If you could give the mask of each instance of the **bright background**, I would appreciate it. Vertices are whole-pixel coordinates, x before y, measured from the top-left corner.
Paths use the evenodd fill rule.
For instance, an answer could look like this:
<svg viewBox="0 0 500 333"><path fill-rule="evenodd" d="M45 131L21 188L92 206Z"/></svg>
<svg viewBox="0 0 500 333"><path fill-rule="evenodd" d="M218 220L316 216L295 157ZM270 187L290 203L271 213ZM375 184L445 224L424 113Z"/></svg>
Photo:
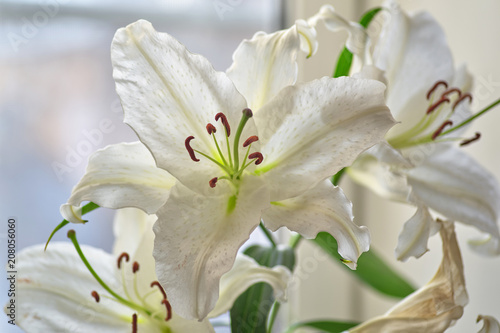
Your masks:
<svg viewBox="0 0 500 333"><path fill-rule="evenodd" d="M136 140L135 134L122 122L122 115L111 74L109 46L115 30L140 18L149 19L157 30L170 33L194 52L202 54L210 60L219 71L230 66L232 52L243 38L249 38L258 30L273 31L297 18L313 15L323 3L331 3L348 18L357 20L368 6L379 5L379 1L348 1L286 0L281 8L278 0L162 0L134 1L48 0L42 1L0 0L0 219L0 262L5 262L5 223L8 217L15 216L18 221L17 237L18 250L27 246L45 242L50 232L61 220L59 208L83 173L90 153L109 144ZM427 1L403 1L404 7L413 10L427 9L444 25L457 65L465 61L476 78L474 108L478 110L500 96L500 68L497 64L500 48L500 23L496 17L500 11L500 3L495 0L476 1L473 8L466 0ZM328 318L363 320L384 312L395 302L381 297L355 281L335 263L329 262L313 247L305 241L300 247L301 292L291 297L289 311L283 314L294 320ZM370 226L374 246L385 259L417 285L422 285L430 279L439 265L441 254L439 236L431 240L431 252L417 261L411 260L403 264L395 261L393 253L401 225L414 211L402 205L389 203L344 180L342 184L355 204L357 223ZM467 250L466 240L474 234L474 230L459 226L457 231L463 251L470 302L463 317L450 332L474 332L480 330L474 319L479 313L500 317L500 258L482 258ZM466 148L500 179L500 156L498 152L500 113L494 111L486 117L477 121L473 129L483 133L482 140ZM331 74L339 50L346 34L333 34L319 28L320 50L314 61L303 63L303 80ZM81 242L110 250L112 239L111 226L112 212L101 209L87 216L93 222L83 226L74 226ZM6 324L6 318L0 315L0 332L19 332ZM6 281L0 278L0 304L6 300ZM66 240L64 230L54 240Z"/></svg>

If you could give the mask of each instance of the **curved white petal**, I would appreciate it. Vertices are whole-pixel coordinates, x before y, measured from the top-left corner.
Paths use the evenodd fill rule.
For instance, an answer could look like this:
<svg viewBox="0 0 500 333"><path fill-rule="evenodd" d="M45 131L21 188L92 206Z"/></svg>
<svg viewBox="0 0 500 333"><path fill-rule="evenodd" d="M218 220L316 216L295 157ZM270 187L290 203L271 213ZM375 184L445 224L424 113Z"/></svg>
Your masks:
<svg viewBox="0 0 500 333"><path fill-rule="evenodd" d="M479 332L477 333L500 333L500 323L494 317L485 315L478 315L477 320L477 322L482 321L483 321L483 326Z"/></svg>
<svg viewBox="0 0 500 333"><path fill-rule="evenodd" d="M149 213L153 213L164 204L168 197L170 189L174 184L176 180L164 170L157 167L151 154L141 142L110 145L97 151L91 155L85 174L72 191L68 204L74 206L78 206L84 201L91 201L103 207L115 209L126 207L137 207ZM71 209L74 213L77 208L65 206L60 209L63 217L69 221L75 222Z"/></svg>
<svg viewBox="0 0 500 333"><path fill-rule="evenodd" d="M412 166L400 153L385 142L382 142L370 148L361 154L347 170L347 172L352 179L362 185L367 187L379 195L397 201L405 202L410 192L410 188L407 184L405 170Z"/></svg>
<svg viewBox="0 0 500 333"><path fill-rule="evenodd" d="M18 275L17 286L19 290L17 323L27 332L90 332L94 331L105 332L130 332L131 326L132 310L103 297L97 304L91 294L95 289L100 295L107 294L98 284L82 262L71 243L57 243L51 243L45 253L43 245L39 245L27 248L19 253ZM105 281L119 292L120 283L115 274L115 261L112 256L100 250L82 245L82 249L92 266Z"/></svg>
<svg viewBox="0 0 500 333"><path fill-rule="evenodd" d="M202 319L214 308L219 294L219 281L222 275L231 269L238 249L248 238L250 234L260 222L261 210L269 206L269 193L261 180L256 177L247 176L242 179L234 208L228 212L230 200L229 195L207 197L195 193L179 183L173 187L168 201L157 213L158 219L154 227L155 236L154 256L156 260L156 270L158 278L165 290L174 310L183 317L193 319Z"/></svg>
<svg viewBox="0 0 500 333"><path fill-rule="evenodd" d="M418 333L422 332L431 333L442 333L457 320L462 316L464 307L468 302L468 297L465 288L465 283L462 259L455 235L453 223L445 222L441 228L441 236L443 243L443 258L440 266L435 276L424 286L398 303L383 316L376 317L348 331L354 333L394 333L399 332Z"/></svg>
<svg viewBox="0 0 500 333"><path fill-rule="evenodd" d="M259 131L259 137L262 146L261 151L264 157L263 163L257 167L256 172L264 175L272 190L271 195L272 201L278 201L296 196L313 187L319 182L336 173L343 167L350 165L361 152L382 140L386 132L394 123L389 111L384 102L384 85L377 81L357 79L345 77L335 79L325 78L307 83L286 87L254 117Z"/></svg>
<svg viewBox="0 0 500 333"><path fill-rule="evenodd" d="M215 308L209 314L210 317L216 317L228 311L232 306L235 300L253 284L261 282L265 282L271 285L273 289L275 299L281 302L286 301L288 283L291 277L290 271L285 266L276 266L272 268L261 266L253 259L245 255L237 255L233 268L227 273L223 275L220 281L220 295Z"/></svg>
<svg viewBox="0 0 500 333"><path fill-rule="evenodd" d="M500 237L493 237L489 234L485 234L480 238L472 239L468 241L468 243L472 250L473 250L480 254L488 256L495 256L500 255Z"/></svg>
<svg viewBox="0 0 500 333"><path fill-rule="evenodd" d="M196 137L191 143L194 148L213 156L217 153L213 140L207 132L206 126L209 122L215 125L220 135L219 144L225 144L224 130L220 122L215 123L215 115L220 112L226 115L234 132L241 118L241 112L246 106L245 100L225 73L216 72L206 58L191 53L170 35L156 32L149 22L140 20L116 32L111 48L114 78L116 83L116 89L121 99L125 115L124 121L132 127L142 141L151 151L159 168L165 169L185 185L201 193L208 191L207 181L221 173L219 167L210 161L198 155L201 161L197 163L191 159L185 145L186 138L190 136ZM256 134L251 121L246 125L253 130L248 136Z"/></svg>
<svg viewBox="0 0 500 333"><path fill-rule="evenodd" d="M251 40L244 40L238 47L233 55L233 63L227 71L227 74L235 84L237 88L246 99L249 107L256 112L282 89L287 86L295 83L297 76L297 56L300 50L299 28L297 24L288 29L269 34L262 32L256 33ZM301 27L305 30L306 27Z"/></svg>
<svg viewBox="0 0 500 333"><path fill-rule="evenodd" d="M348 38L346 42L346 46L348 50L359 57L366 64L371 64L371 57L369 54L369 45L370 45L368 36L364 28L358 23L347 20L336 12L333 6L329 5L323 5L318 13L309 19L308 23L313 26L316 26L319 21L323 21L328 30L335 32L341 30L346 30L348 34Z"/></svg>
<svg viewBox="0 0 500 333"><path fill-rule="evenodd" d="M427 245L432 229L435 229L435 222L425 205L418 205L416 213L405 223L401 232L398 238L398 244L395 251L396 258L401 261L405 261L411 257L418 258L428 251Z"/></svg>
<svg viewBox="0 0 500 333"><path fill-rule="evenodd" d="M374 64L386 72L388 86L387 103L396 120L401 121L401 125L393 128L388 135L392 136L405 132L415 124L424 116L429 104L426 98L427 91L439 80L452 81L454 74L453 61L451 53L447 44L444 32L435 19L425 12L410 16L403 12L399 6L393 3L389 9L388 20L375 47L374 56Z"/></svg>
<svg viewBox="0 0 500 333"><path fill-rule="evenodd" d="M345 196L340 187L334 187L329 180L324 180L312 189L297 197L277 202L273 202L271 206L263 212L263 219L266 226L274 231L283 226L302 235L307 238L314 238L320 232L327 232L334 236L337 241L339 254L344 258L346 263L351 269L355 269L358 258L362 253L369 250L370 238L368 229L364 226L357 226L353 221L352 204Z"/></svg>
<svg viewBox="0 0 500 333"><path fill-rule="evenodd" d="M452 219L474 226L480 230L498 238L500 237L497 223L500 207L500 188L494 177L474 160L459 149L445 145L436 145L433 153L419 165L408 172L408 182L412 189L412 193L420 200L429 207Z"/></svg>

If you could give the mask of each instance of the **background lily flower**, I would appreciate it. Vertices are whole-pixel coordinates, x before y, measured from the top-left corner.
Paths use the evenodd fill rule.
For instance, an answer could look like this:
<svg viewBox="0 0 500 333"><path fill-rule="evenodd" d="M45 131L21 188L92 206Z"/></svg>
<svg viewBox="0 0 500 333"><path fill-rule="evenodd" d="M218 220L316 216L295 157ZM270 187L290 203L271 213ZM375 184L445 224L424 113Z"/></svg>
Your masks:
<svg viewBox="0 0 500 333"><path fill-rule="evenodd" d="M18 282L20 293L18 324L27 332L167 332L215 332L207 319L200 321L183 319L166 306L163 289L157 282L152 254L154 237L152 226L156 219L155 215L147 215L139 210L130 208L117 211L114 228L116 238L112 255L89 246L81 246L83 252L95 271L107 285L126 300L148 311L148 313L137 311L114 299L94 278L84 265L71 243L51 243L45 253L42 245L26 248L19 255L19 268L20 278ZM234 268L221 279L221 297L214 312L209 315L215 317L229 310L236 298L251 285L258 282L267 282L272 286L278 299L283 302L290 273L285 267L279 266L272 268L261 267L252 259L242 255L236 261ZM132 320L134 313L138 315L136 331L132 330Z"/></svg>
<svg viewBox="0 0 500 333"><path fill-rule="evenodd" d="M500 236L497 224L500 207L500 188L493 176L478 163L454 145L453 141L460 140L466 144L468 140L463 138L463 128L446 135L446 130L458 124L471 114L469 105L472 98L468 92L471 86L471 78L464 66L454 70L453 60L441 27L428 13L419 13L411 16L403 12L394 2L389 2L389 19L376 43L373 55L373 66L366 66L358 76L363 77L382 78L387 85L387 103L399 124L390 130L386 136L387 143L378 144L362 155L348 170L351 177L380 195L391 199L410 203L418 207L416 215L406 223L400 237L404 244L399 244L395 255L401 260L405 260L410 256L418 257L427 251L427 238L433 233L432 218L420 218L430 214L424 211L430 208L450 219L469 224L488 234L487 239L475 242L473 248L482 253L499 254L498 243ZM420 232L414 233L416 227Z"/></svg>
<svg viewBox="0 0 500 333"><path fill-rule="evenodd" d="M338 79L324 78L306 83L295 84L297 67L296 58L303 40L314 36L314 30L304 22L273 34L258 33L249 41L244 41L234 53L234 62L227 74L215 71L205 58L192 54L168 34L156 32L148 21L139 21L117 31L112 46L112 56L116 85L125 113L125 122L135 130L142 143L115 145L100 151L91 158L87 173L73 191L68 204L76 207L85 199L110 208L133 206L158 215L154 253L158 278L165 289L176 312L187 318L204 318L214 307L218 296L219 278L232 267L238 248L244 243L263 217L264 223L274 230L284 225L295 231L304 231L307 225L307 237L314 237L319 231L326 231L338 236L339 252L353 269L360 254L369 248L369 231L352 223L351 205L341 191L323 184L324 180L351 163L359 153L378 142L394 122L384 102L384 86L377 81L346 78ZM319 200L310 209L291 204L286 201L301 196L316 198L319 191L340 200L340 212L331 212L330 200ZM321 213L322 219L301 219L289 221L285 218L267 219L263 213L273 205L289 208L285 211L275 210L274 214L289 214L294 207L303 211L304 217L313 217ZM124 152L131 147L145 158ZM310 54L314 51L314 41L310 41ZM146 180L143 187L140 179L143 174ZM120 154L120 159L111 158L112 154ZM147 149L153 156L145 157ZM130 169L132 181L127 180Z"/></svg>
<svg viewBox="0 0 500 333"><path fill-rule="evenodd" d="M468 302L461 255L457 242L453 222L441 222L440 234L442 239L443 259L435 276L424 286L405 298L382 316L374 318L348 331L355 333L375 333L416 332L436 333L444 331L462 316L464 307Z"/></svg>

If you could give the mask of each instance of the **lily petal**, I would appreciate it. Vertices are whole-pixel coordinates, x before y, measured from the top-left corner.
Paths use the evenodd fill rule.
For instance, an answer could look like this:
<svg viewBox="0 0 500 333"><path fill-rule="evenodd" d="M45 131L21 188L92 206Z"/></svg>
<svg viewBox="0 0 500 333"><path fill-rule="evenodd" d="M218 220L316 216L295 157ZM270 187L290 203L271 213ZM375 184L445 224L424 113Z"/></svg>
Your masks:
<svg viewBox="0 0 500 333"><path fill-rule="evenodd" d="M408 171L408 183L412 188L412 192L415 196L429 207L448 217L473 226L484 232L491 234L494 238L500 238L497 222L500 208L500 189L493 176L473 159L459 149L443 145L436 145L433 154L423 160L422 164Z"/></svg>
<svg viewBox="0 0 500 333"><path fill-rule="evenodd" d="M443 244L443 258L440 266L435 276L424 286L398 303L384 315L370 320L348 331L354 333L377 333L381 332L390 333L402 332L415 333L425 332L430 333L440 333L444 331L462 316L464 307L468 302L468 297L465 288L465 283L462 260L452 222L444 222L440 231Z"/></svg>
<svg viewBox="0 0 500 333"><path fill-rule="evenodd" d="M344 167L350 165L361 152L382 140L385 133L395 123L384 101L384 85L376 81L345 77L334 79L325 77L308 83L286 87L254 117L257 125L262 146L261 151L264 156L264 162L255 170L259 174L264 174L272 190L271 201L279 201L296 196L313 187L321 181L334 174Z"/></svg>
<svg viewBox="0 0 500 333"><path fill-rule="evenodd" d="M426 98L427 91L439 80L451 81L454 75L453 60L443 31L437 21L426 12L418 13L412 16L407 15L395 2L391 2L389 19L381 34L374 51L374 64L381 69L386 71L388 86L387 104L391 110L396 120L401 121L401 125L395 126L388 135L392 136L405 132L415 124L424 114L429 104Z"/></svg>
<svg viewBox="0 0 500 333"><path fill-rule="evenodd" d="M164 204L168 197L170 189L174 184L176 180L164 170L156 167L153 157L142 143L125 143L108 146L95 152L90 158L85 174L79 182L73 189L67 204L78 207L82 201L91 201L101 206L114 209L126 207L137 207L149 213L153 213ZM66 220L73 222L78 221L74 213L78 208L65 205L61 209L61 213Z"/></svg>
<svg viewBox="0 0 500 333"><path fill-rule="evenodd" d="M298 23L288 29L269 34L262 32L256 33L251 40L244 40L238 47L233 55L233 63L226 73L246 99L249 107L256 112L282 89L287 86L295 83L297 76L297 56L300 50L300 35ZM299 26L303 30L308 30L306 26ZM316 34L313 32L311 38Z"/></svg>
<svg viewBox="0 0 500 333"><path fill-rule="evenodd" d="M222 275L232 268L238 248L249 238L250 233L258 226L262 209L267 208L269 204L269 196L266 185L257 177L247 176L242 180L236 202L227 195L206 197L192 191L179 183L173 187L168 202L157 212L158 220L154 226L155 237L154 254L158 279L164 288L174 310L185 319L202 319L214 308L219 294L219 282Z"/></svg>
<svg viewBox="0 0 500 333"><path fill-rule="evenodd" d="M224 274L220 282L220 296L215 308L210 312L209 317L216 317L228 311L232 306L235 300L253 284L261 282L265 282L271 285L273 289L275 299L281 302L286 301L286 294L288 283L291 277L291 272L285 266L276 266L272 268L261 266L253 259L245 255L237 255L233 268L228 273Z"/></svg>
<svg viewBox="0 0 500 333"><path fill-rule="evenodd" d="M131 126L154 156L158 167L166 170L185 185L201 194L209 191L208 180L220 173L219 166L204 158L198 163L193 162L185 147L186 137L194 136L193 144L196 149L215 156L217 152L213 140L207 132L206 125L210 122L215 122L214 116L220 112L225 114L231 127L237 128L241 116L241 112L246 106L245 100L225 73L216 72L206 58L191 53L170 35L156 32L149 21L140 20L116 32L111 48L113 67L113 74L125 114L124 121ZM224 128L217 122L216 127L220 133L224 133ZM252 127L251 119L245 128ZM255 130L245 137L256 134ZM221 138L219 144L225 144Z"/></svg>
<svg viewBox="0 0 500 333"><path fill-rule="evenodd" d="M403 229L398 238L398 244L396 250L395 249L396 258L401 261L405 261L411 257L418 258L427 252L428 250L427 246L429 237L437 228L436 223L430 214L426 206L422 204L418 205L416 213L404 224Z"/></svg>
<svg viewBox="0 0 500 333"><path fill-rule="evenodd" d="M57 243L52 243L45 253L43 245L39 245L27 248L19 253L19 277L17 284L19 290L18 315L17 322L21 328L28 332L90 332L94 331L105 332L129 332L131 325L132 310L105 298L101 297L100 303L96 303L90 294L94 290L101 294L107 293L98 284L81 261L72 245L68 243ZM94 268L105 281L114 286L122 285L116 277L114 269L115 263L111 255L92 247L82 246L84 252Z"/></svg>
<svg viewBox="0 0 500 333"><path fill-rule="evenodd" d="M500 324L494 317L490 316L483 315L479 315L477 318L477 322L482 321L483 321L483 326L479 332L477 333L500 333Z"/></svg>
<svg viewBox="0 0 500 333"><path fill-rule="evenodd" d="M410 188L407 183L405 174L397 169L407 169L413 166L398 151L385 142L382 142L370 148L361 154L350 167L347 168L347 172L353 180L369 188L380 196L398 201L405 202L410 192Z"/></svg>
<svg viewBox="0 0 500 333"><path fill-rule="evenodd" d="M368 229L364 226L357 226L353 221L352 204L346 197L340 187L333 186L329 180L324 180L312 189L297 197L277 202L273 202L271 207L263 212L263 219L266 226L274 231L284 226L291 230L299 233L306 238L312 239L320 232L327 232L334 236L338 243L338 252L344 258L346 263L351 269L355 269L358 258L362 253L369 250L370 238Z"/></svg>

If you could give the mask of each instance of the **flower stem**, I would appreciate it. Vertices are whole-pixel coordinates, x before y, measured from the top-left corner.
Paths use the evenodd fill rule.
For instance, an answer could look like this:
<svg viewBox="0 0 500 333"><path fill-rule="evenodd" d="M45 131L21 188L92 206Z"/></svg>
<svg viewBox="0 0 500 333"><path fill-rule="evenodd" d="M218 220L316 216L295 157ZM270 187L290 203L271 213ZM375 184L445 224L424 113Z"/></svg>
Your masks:
<svg viewBox="0 0 500 333"><path fill-rule="evenodd" d="M151 312L144 308L123 298L108 287L105 283L94 270L86 258L81 249L77 240L75 230L69 230L67 235L72 242L78 254L85 265L89 271L100 285L121 303L131 308L140 312L145 313L149 316Z"/></svg>
<svg viewBox="0 0 500 333"><path fill-rule="evenodd" d="M500 99L499 99L494 102L482 110L468 118L459 124L446 131L442 132L440 136L443 136L456 130L462 127L471 122L485 113L499 104L500 104Z"/></svg>
<svg viewBox="0 0 500 333"><path fill-rule="evenodd" d="M269 318L268 324L267 333L271 333L273 328L276 317L279 311L280 307L281 304L279 302L275 301L272 307L272 311Z"/></svg>
<svg viewBox="0 0 500 333"><path fill-rule="evenodd" d="M275 240L274 239L274 238L268 229L263 225L262 221L261 221L259 226L264 233L266 237L267 237L271 244L274 249L277 245Z"/></svg>

